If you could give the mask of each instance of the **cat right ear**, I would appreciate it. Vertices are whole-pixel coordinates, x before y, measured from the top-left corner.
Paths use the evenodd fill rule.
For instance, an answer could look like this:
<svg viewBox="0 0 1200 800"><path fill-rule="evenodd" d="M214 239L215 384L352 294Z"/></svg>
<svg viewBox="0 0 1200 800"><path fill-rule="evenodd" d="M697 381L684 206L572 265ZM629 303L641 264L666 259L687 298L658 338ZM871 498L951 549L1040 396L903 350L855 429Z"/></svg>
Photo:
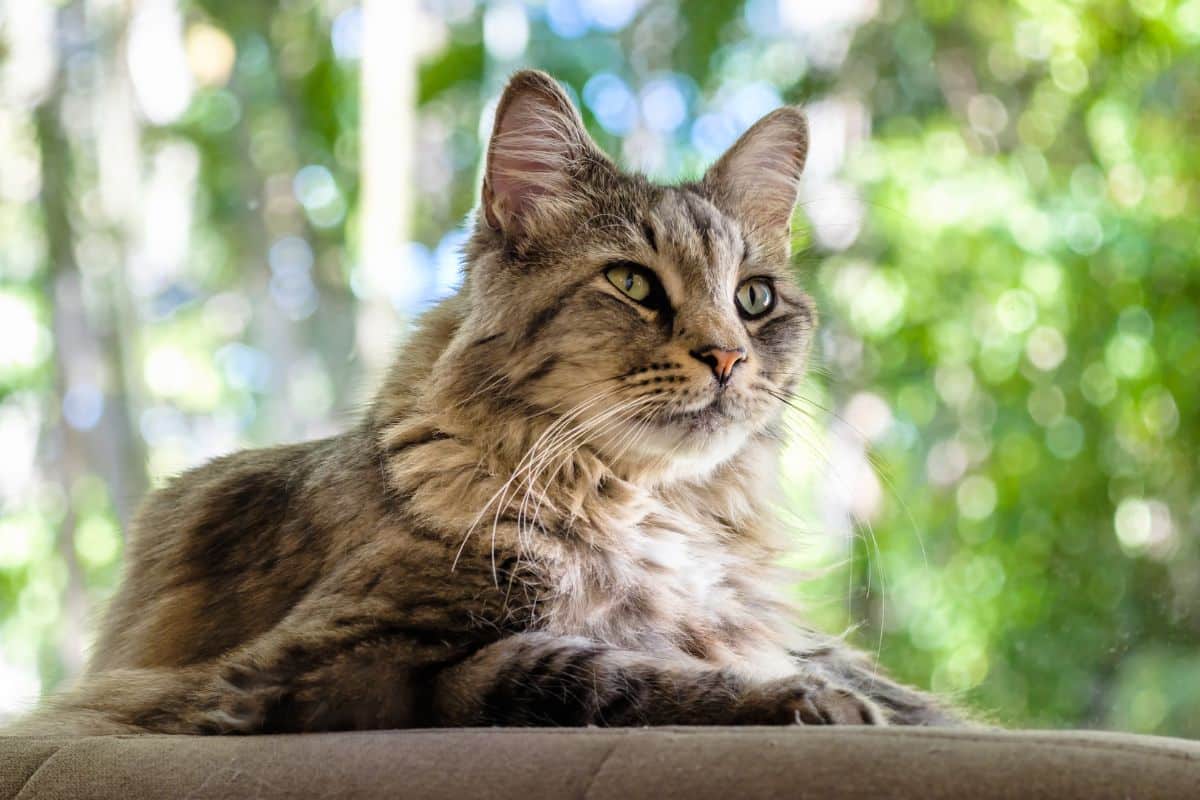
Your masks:
<svg viewBox="0 0 1200 800"><path fill-rule="evenodd" d="M784 107L769 113L752 126L708 171L703 181L717 205L740 219L746 227L765 231L774 236L786 236L790 219L798 197L801 175L806 160L808 145L808 129L805 117L800 108Z"/></svg>
<svg viewBox="0 0 1200 800"><path fill-rule="evenodd" d="M590 139L574 106L555 80L545 73L528 70L516 73L510 80L497 106L492 136L488 148L481 202L484 218L489 226L510 236L526 233L540 221L555 217L569 202L572 189L586 166L608 162Z"/></svg>

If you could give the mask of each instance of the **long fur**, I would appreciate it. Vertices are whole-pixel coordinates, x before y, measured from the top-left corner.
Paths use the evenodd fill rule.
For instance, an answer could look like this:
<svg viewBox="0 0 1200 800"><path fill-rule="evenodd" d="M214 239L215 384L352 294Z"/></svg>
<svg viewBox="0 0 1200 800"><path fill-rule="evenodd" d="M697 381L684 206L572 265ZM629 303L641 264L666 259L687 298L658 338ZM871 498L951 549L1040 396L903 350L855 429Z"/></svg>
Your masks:
<svg viewBox="0 0 1200 800"><path fill-rule="evenodd" d="M816 325L814 309L789 270L788 225L807 146L804 118L795 108L776 111L753 129L698 183L667 188L621 172L592 145L568 99L549 76L525 71L514 76L500 103L463 288L424 316L361 422L333 439L229 455L186 473L149 497L132 528L125 572L85 676L16 727L21 732L249 733L446 725L953 723L957 718L930 697L892 682L842 643L804 628L785 601L776 564L785 544L771 512L781 403L803 370ZM658 275L670 304L654 310L633 302L603 276L611 263L640 263ZM762 319L743 319L733 304L738 284L751 276L773 280L778 302ZM702 354L712 347L745 351L727 386L719 385Z"/></svg>

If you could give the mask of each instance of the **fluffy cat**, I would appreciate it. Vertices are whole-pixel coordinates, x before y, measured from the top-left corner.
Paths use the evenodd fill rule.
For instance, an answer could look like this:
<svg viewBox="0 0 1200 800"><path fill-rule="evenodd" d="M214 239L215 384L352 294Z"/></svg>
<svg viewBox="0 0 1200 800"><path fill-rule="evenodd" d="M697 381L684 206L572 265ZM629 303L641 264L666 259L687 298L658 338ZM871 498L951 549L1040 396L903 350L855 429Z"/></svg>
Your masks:
<svg viewBox="0 0 1200 800"><path fill-rule="evenodd" d="M184 474L148 498L131 532L126 571L85 676L17 727L26 732L241 733L461 725L954 724L959 718L932 698L885 678L854 650L795 623L775 564L785 543L770 510L782 402L803 372L816 321L812 303L795 282L789 264L789 223L807 150L806 120L798 109L782 108L761 119L698 182L668 188L622 172L591 142L572 103L548 75L523 71L512 78L498 106L462 289L422 317L369 410L351 431L326 440L232 454Z"/></svg>

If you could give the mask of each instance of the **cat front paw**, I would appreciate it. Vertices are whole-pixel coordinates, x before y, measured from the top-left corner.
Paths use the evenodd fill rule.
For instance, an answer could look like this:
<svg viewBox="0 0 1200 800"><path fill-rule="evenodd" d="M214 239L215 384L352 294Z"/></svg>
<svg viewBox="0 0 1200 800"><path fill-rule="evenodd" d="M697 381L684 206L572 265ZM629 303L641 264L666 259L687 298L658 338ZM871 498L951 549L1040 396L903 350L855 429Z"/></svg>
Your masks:
<svg viewBox="0 0 1200 800"><path fill-rule="evenodd" d="M230 664L225 666L222 672L192 697L190 705L182 715L184 727L191 732L206 734L248 734L262 731L270 708L281 699L282 689L273 675L247 666Z"/></svg>
<svg viewBox="0 0 1200 800"><path fill-rule="evenodd" d="M882 709L866 696L852 689L808 675L780 680L767 685L744 698L737 710L740 724L765 725L864 725L883 726L888 724L886 715Z"/></svg>

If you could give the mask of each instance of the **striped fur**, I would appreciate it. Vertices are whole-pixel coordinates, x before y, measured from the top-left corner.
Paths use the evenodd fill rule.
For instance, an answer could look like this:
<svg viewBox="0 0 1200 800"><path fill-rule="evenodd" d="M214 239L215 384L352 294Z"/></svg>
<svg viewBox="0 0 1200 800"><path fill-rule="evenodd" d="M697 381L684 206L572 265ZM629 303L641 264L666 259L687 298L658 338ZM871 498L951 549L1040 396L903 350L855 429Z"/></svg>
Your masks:
<svg viewBox="0 0 1200 800"><path fill-rule="evenodd" d="M424 316L369 411L351 431L329 440L229 455L185 474L148 498L131 532L126 571L84 678L19 726L25 731L239 733L446 725L949 723L954 718L931 699L874 673L864 658L799 624L783 598L776 562L785 544L772 517L774 448L783 399L804 370L816 313L789 270L788 224L807 143L804 119L796 109L780 109L757 124L700 182L667 188L621 172L592 145L568 99L548 76L526 71L515 76L500 103L463 288ZM643 264L658 276L670 304L653 310L634 303L603 276L612 262ZM773 280L778 303L761 319L743 320L732 302L739 283L753 276ZM745 349L728 385L721 387L700 354L710 347Z"/></svg>

